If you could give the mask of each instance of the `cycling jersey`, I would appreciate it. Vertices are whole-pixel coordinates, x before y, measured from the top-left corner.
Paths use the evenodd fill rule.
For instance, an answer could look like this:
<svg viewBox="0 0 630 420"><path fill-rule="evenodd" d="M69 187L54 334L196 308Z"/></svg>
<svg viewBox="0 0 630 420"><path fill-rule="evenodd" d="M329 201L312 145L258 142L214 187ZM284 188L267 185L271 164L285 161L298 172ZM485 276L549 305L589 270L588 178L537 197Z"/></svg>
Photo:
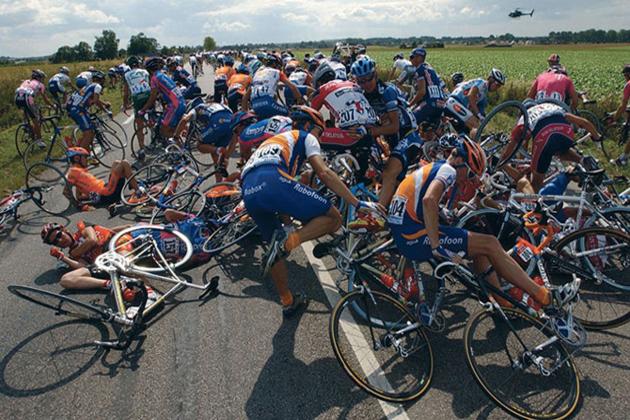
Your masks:
<svg viewBox="0 0 630 420"><path fill-rule="evenodd" d="M100 95L102 91L102 86L97 83L92 83L78 91L73 93L68 101L67 106L68 111L76 110L80 110L87 111L92 104L95 98L95 95Z"/></svg>
<svg viewBox="0 0 630 420"><path fill-rule="evenodd" d="M222 83L224 84L228 82L236 73L235 69L231 66L223 66L221 67L215 71L215 84L218 83Z"/></svg>
<svg viewBox="0 0 630 420"><path fill-rule="evenodd" d="M185 101L173 80L161 71L155 71L151 77L150 84L152 89L157 89L162 96L163 101L166 105L166 108L162 122L162 125L172 128L175 128L183 115L185 111Z"/></svg>
<svg viewBox="0 0 630 420"><path fill-rule="evenodd" d="M389 158L396 158L402 163L402 169L397 178L398 181L402 181L406 175L409 166L417 161L420 155L424 143L417 131L412 131L407 136L400 140L396 146L392 151Z"/></svg>
<svg viewBox="0 0 630 420"><path fill-rule="evenodd" d="M433 181L440 181L444 186L444 191L448 190L455 183L456 171L452 166L445 162L434 162L426 165L406 176L399 186L389 207L388 220L394 241L403 255L413 260L420 261L428 261L432 256L431 246L423 220L423 206L422 202L428 188ZM438 227L440 245L454 252L467 252L468 232L462 229L445 226Z"/></svg>
<svg viewBox="0 0 630 420"><path fill-rule="evenodd" d="M309 78L310 80L310 76L307 72L303 71L293 71L289 77L289 80L296 85L309 85L310 83Z"/></svg>
<svg viewBox="0 0 630 420"><path fill-rule="evenodd" d="M192 56L189 56L189 62L191 66L191 67L197 65L197 59L194 55L190 55Z"/></svg>
<svg viewBox="0 0 630 420"><path fill-rule="evenodd" d="M44 93L45 89L44 84L34 78L29 80L24 80L16 90L15 93L16 98L21 97L34 99L38 95Z"/></svg>
<svg viewBox="0 0 630 420"><path fill-rule="evenodd" d="M244 95L252 80L250 76L246 74L235 74L229 78L228 83L228 95L235 93L239 93L240 95Z"/></svg>
<svg viewBox="0 0 630 420"><path fill-rule="evenodd" d="M393 64L393 69L394 69L400 72L404 71L407 67L412 66L412 64L409 60L405 59L396 59Z"/></svg>
<svg viewBox="0 0 630 420"><path fill-rule="evenodd" d="M276 116L262 120L243 129L239 137L240 147L241 151L250 150L269 138L281 133L291 130L292 126L292 121L289 117L281 116Z"/></svg>
<svg viewBox="0 0 630 420"><path fill-rule="evenodd" d="M79 193L84 196L90 196L90 200L93 202L101 202L102 197L115 195L115 191L120 187L120 181L125 181L113 173L110 174L110 177L107 183L91 174L86 167L84 168L78 165L72 165L66 174L66 176L68 183L76 187ZM120 198L120 194L118 194L118 199Z"/></svg>
<svg viewBox="0 0 630 420"><path fill-rule="evenodd" d="M117 74L118 74L122 76L126 74L127 72L131 70L131 67L124 63L119 65L115 68Z"/></svg>
<svg viewBox="0 0 630 420"><path fill-rule="evenodd" d="M92 82L93 73L90 71L85 71L80 73L79 72L78 78L82 78L86 80L87 80L87 84L93 83Z"/></svg>
<svg viewBox="0 0 630 420"><path fill-rule="evenodd" d="M49 91L54 94L59 93L65 92L65 87L70 81L70 77L63 73L57 73L50 78L48 84Z"/></svg>
<svg viewBox="0 0 630 420"><path fill-rule="evenodd" d="M425 93L421 101L430 105L431 106L441 106L440 102L445 100L446 96L443 91L443 87L444 83L434 69L428 63L423 63L416 69L416 81L423 80L425 81Z"/></svg>
<svg viewBox="0 0 630 420"><path fill-rule="evenodd" d="M190 241L193 247L193 254L191 262L196 262L210 258L209 254L203 252L203 245L212 232L205 220L199 217L191 216L187 219L181 220L164 226L178 231L185 235Z"/></svg>
<svg viewBox="0 0 630 420"><path fill-rule="evenodd" d="M533 87L536 91L535 100L553 99L562 102L563 102L572 96L575 92L575 88L572 80L566 75L560 73L548 72L543 72L534 80Z"/></svg>
<svg viewBox="0 0 630 420"><path fill-rule="evenodd" d="M245 179L248 173L255 168L266 166L270 166L275 168L280 172L290 177L294 177L305 160L315 155L321 155L321 150L318 140L312 135L304 131L296 130L292 130L277 135L266 140L254 153L247 162L242 171L241 179Z"/></svg>
<svg viewBox="0 0 630 420"><path fill-rule="evenodd" d="M336 79L344 81L347 80L347 69L342 63L334 61L327 61L328 65L334 70Z"/></svg>
<svg viewBox="0 0 630 420"><path fill-rule="evenodd" d="M204 104L202 103L191 110L190 114L196 113L196 123L200 130L203 144L211 144L220 147L227 147L231 139L232 131L230 127L232 114L230 109L218 103Z"/></svg>
<svg viewBox="0 0 630 420"><path fill-rule="evenodd" d="M370 104L374 109L377 115L380 117L392 111L396 111L399 119L399 133L395 135L386 136L389 143L393 146L397 143L398 139L403 137L411 130L417 127L415 118L408 106L408 104L402 92L392 84L383 82L378 79L376 89L369 93L365 91L365 96Z"/></svg>
<svg viewBox="0 0 630 420"><path fill-rule="evenodd" d="M290 83L286 75L278 70L268 67L264 67L257 71L252 80L251 87L251 105L254 112L261 118L268 118L277 115L288 115L288 109L284 106L276 102L275 98L277 93L279 81L286 84Z"/></svg>
<svg viewBox="0 0 630 420"><path fill-rule="evenodd" d="M533 132L538 131L537 127L541 122L547 118L555 116L562 116L566 115L566 111L561 107L557 105L550 103L542 103L529 108L527 111L528 117L528 129ZM525 120L521 117L517 122L517 126L522 126Z"/></svg>
<svg viewBox="0 0 630 420"><path fill-rule="evenodd" d="M83 235L84 230L88 227L91 227L95 230L97 239L97 245L89 251L79 257L84 260L89 264L93 264L97 257L107 250L109 242L114 235L113 231L105 227L96 225L86 226L84 222L80 222L77 224L79 229L73 236L75 243L75 247L79 246L87 240Z"/></svg>
<svg viewBox="0 0 630 420"><path fill-rule="evenodd" d="M623 100L626 101L630 100L630 81L627 81L625 85L623 91Z"/></svg>
<svg viewBox="0 0 630 420"><path fill-rule="evenodd" d="M483 114L488 103L488 85L486 80L479 78L460 83L453 91L449 97L456 100L468 110L470 107L468 95L472 88L477 87L478 91L477 100L477 106L480 112Z"/></svg>
<svg viewBox="0 0 630 420"><path fill-rule="evenodd" d="M197 83L193 76L181 66L177 66L177 67L172 73L172 77L175 82L187 87L195 85L196 87Z"/></svg>
<svg viewBox="0 0 630 420"><path fill-rule="evenodd" d="M335 120L336 126L343 129L358 125L375 125L377 122L377 116L375 111L364 94L361 88L354 83L349 81L345 81L333 80L321 86L313 95L311 102L311 106L319 111L323 105L327 108Z"/></svg>
<svg viewBox="0 0 630 420"><path fill-rule="evenodd" d="M143 69L136 68L129 71L124 74L124 77L129 89L132 99L135 112L139 111L149 99L151 90L149 73Z"/></svg>

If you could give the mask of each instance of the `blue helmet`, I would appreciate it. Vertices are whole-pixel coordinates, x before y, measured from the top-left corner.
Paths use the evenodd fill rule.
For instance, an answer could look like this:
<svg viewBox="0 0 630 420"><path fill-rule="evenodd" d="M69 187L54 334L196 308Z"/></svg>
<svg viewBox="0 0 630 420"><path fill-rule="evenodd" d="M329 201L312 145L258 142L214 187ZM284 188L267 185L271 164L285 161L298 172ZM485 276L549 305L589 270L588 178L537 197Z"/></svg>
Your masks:
<svg viewBox="0 0 630 420"><path fill-rule="evenodd" d="M234 58L232 56L226 55L223 62L225 64L223 65L233 66L235 61L234 62Z"/></svg>
<svg viewBox="0 0 630 420"><path fill-rule="evenodd" d="M76 77L75 81L76 85L79 89L84 87L87 85L88 81L86 78L82 77Z"/></svg>
<svg viewBox="0 0 630 420"><path fill-rule="evenodd" d="M236 71L238 73L245 74L249 74L250 72L249 68L244 64L242 63L237 66Z"/></svg>
<svg viewBox="0 0 630 420"><path fill-rule="evenodd" d="M230 125L230 129L233 130L243 123L252 123L256 122L257 118L255 114L250 112L240 111L234 114L233 114Z"/></svg>
<svg viewBox="0 0 630 420"><path fill-rule="evenodd" d="M351 73L356 77L363 77L371 75L375 72L376 65L374 61L368 56L364 56L353 63L351 67Z"/></svg>
<svg viewBox="0 0 630 420"><path fill-rule="evenodd" d="M255 60L251 62L250 61L249 67L251 76L252 75L254 75L262 66L263 68L263 63L259 60Z"/></svg>

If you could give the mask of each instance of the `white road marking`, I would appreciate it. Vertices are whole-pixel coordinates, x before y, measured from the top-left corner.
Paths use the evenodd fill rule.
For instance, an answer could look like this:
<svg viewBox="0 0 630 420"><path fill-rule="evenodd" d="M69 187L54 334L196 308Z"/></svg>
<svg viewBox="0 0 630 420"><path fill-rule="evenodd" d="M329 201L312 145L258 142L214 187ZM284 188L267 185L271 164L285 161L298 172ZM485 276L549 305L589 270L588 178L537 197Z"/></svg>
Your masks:
<svg viewBox="0 0 630 420"><path fill-rule="evenodd" d="M321 261L313 256L313 242L308 242L301 245L311 266L321 284L327 299L333 308L340 298L335 283L328 270ZM380 368L376 359L371 351L367 350L361 354L357 354L357 358L366 376L373 376L381 378L385 382L380 386L384 385L391 390L391 387ZM351 319L342 319L341 327L348 340L353 344L353 348L369 349L370 347L359 331L355 331L356 325ZM402 405L390 403L380 400L378 401L388 419L395 419L408 420L409 418L406 411Z"/></svg>
<svg viewBox="0 0 630 420"><path fill-rule="evenodd" d="M122 124L123 125L127 125L131 123L134 119L134 115L133 114L129 116Z"/></svg>

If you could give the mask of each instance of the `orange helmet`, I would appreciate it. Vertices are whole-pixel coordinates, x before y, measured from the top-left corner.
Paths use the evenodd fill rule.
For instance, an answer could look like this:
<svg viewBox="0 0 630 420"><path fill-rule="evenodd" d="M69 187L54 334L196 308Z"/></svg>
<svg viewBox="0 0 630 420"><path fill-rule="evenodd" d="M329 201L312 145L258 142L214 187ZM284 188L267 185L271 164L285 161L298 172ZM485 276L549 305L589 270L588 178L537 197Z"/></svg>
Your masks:
<svg viewBox="0 0 630 420"><path fill-rule="evenodd" d="M479 144L473 141L469 138L465 136L460 136L459 143L456 148L458 156L461 156L474 174L481 178L485 172L486 166L486 154Z"/></svg>
<svg viewBox="0 0 630 420"><path fill-rule="evenodd" d="M310 107L303 105L300 105L292 107L290 117L293 122L310 122L315 125L320 127L323 131L325 128L325 123L321 113L314 109Z"/></svg>

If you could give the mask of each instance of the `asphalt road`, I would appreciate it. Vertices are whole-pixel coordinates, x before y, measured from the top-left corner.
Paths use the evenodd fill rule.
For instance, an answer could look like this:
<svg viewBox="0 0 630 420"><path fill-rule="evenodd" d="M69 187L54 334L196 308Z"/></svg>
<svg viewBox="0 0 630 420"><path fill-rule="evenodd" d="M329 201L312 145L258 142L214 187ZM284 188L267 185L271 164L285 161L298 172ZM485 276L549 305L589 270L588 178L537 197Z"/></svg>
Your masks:
<svg viewBox="0 0 630 420"><path fill-rule="evenodd" d="M464 360L462 333L467 318L479 308L471 300L457 299L445 308L448 324L446 333L430 335L436 364L432 386L424 398L404 406L388 406L365 394L347 378L334 357L328 337L329 299L335 291L325 292L303 248L293 252L288 263L292 290L305 290L312 300L307 312L295 319L283 320L274 287L258 275L261 251L257 237L229 250L207 264L186 272L196 282L220 275L219 295L201 302L196 291L185 290L158 315L136 343L126 352L105 351L90 344L93 340L112 337L108 327L55 317L51 312L15 297L5 289L8 284L24 284L59 292L55 262L39 239L41 224L54 220L71 225L82 219L108 226L128 223L129 217L110 219L105 209L55 219L26 206L21 209L22 222L0 238L0 332L0 409L2 418L281 418L348 418L375 419L384 417L435 418L506 418L506 414L491 403L470 376ZM626 418L630 407L627 391L630 387L630 326L626 325L608 333L590 333L588 346L575 358L582 374L583 400L577 418ZM200 79L204 92L212 91L209 72ZM104 299L105 293L79 295L80 299ZM127 118L121 115L117 119L123 123Z"/></svg>

